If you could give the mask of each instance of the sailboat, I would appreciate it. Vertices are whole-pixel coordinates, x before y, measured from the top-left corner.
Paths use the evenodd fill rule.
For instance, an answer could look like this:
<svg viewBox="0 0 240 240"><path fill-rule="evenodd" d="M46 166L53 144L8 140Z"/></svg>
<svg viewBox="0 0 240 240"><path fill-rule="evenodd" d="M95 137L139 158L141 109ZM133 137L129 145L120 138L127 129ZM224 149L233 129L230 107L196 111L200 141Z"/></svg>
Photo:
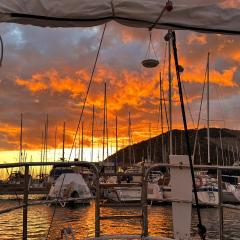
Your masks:
<svg viewBox="0 0 240 240"><path fill-rule="evenodd" d="M214 178L209 176L206 171L199 171L195 173L195 179L197 187L197 193L199 201L199 204L204 205L211 206L215 206L219 203L217 179ZM209 70L209 65L210 53L208 53L207 62L206 74L207 82L207 145L208 153L207 151L208 160L207 158L209 166L211 164L210 155L210 130L209 126L210 120L210 110L209 106L210 102L209 95L210 97L209 90L210 84L209 79L210 81L209 75L210 71ZM193 203L194 201L194 195L193 197Z"/></svg>
<svg viewBox="0 0 240 240"><path fill-rule="evenodd" d="M51 170L49 178L49 182L52 184L49 192L47 198L49 200L53 200L52 203L55 204L59 204L63 207L70 205L71 206L78 204L89 204L92 198L92 195L89 188L82 175L74 170L73 168L69 167L65 167L59 166L61 167L56 167ZM65 121L63 127L63 147L62 152L63 150L61 161L65 162Z"/></svg>
<svg viewBox="0 0 240 240"><path fill-rule="evenodd" d="M75 173L65 173L60 175L52 185L48 195L48 199L56 200L52 202L54 203L58 203L62 206L65 207L66 205L85 204L89 204L92 198L91 192L81 174Z"/></svg>
<svg viewBox="0 0 240 240"><path fill-rule="evenodd" d="M142 194L140 185L142 181L142 176L140 176L143 166L146 167L146 164L140 162L126 169L124 176L120 178L114 177L110 177L107 179L107 183L112 184L116 184L115 186L109 189L105 190L104 195L107 199L112 201L119 202L133 202L140 201ZM159 179L164 175L159 171L158 171L151 175L150 176L147 186L147 198L148 202L153 203L157 203L162 202L163 198L163 191L162 187L158 184ZM117 183L124 183L126 186L118 186L117 187ZM138 176L131 176L134 174L138 174Z"/></svg>

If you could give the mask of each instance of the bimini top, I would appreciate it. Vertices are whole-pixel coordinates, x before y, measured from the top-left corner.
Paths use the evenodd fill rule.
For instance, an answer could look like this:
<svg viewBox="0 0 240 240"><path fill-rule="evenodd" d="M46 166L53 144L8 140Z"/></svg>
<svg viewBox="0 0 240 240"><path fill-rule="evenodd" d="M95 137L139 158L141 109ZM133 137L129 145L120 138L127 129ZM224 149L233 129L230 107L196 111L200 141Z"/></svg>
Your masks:
<svg viewBox="0 0 240 240"><path fill-rule="evenodd" d="M240 34L240 0L172 0L173 8L171 12L166 11L158 21L159 16L166 3L169 0L0 0L0 22L11 22L23 24L27 24L45 27L86 27L98 25L113 20L125 25L135 27L150 28L154 23L154 28L177 29L187 29L196 31L222 33L225 34Z"/></svg>

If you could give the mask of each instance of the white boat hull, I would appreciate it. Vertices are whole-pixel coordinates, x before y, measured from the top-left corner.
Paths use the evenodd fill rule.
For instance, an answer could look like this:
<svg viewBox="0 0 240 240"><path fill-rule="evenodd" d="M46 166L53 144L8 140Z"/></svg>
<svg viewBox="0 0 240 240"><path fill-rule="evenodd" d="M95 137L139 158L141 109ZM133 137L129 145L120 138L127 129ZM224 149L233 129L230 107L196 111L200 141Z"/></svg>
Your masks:
<svg viewBox="0 0 240 240"><path fill-rule="evenodd" d="M133 202L140 201L141 199L141 188L139 187L116 187L109 189L105 190L104 195L107 199L116 202Z"/></svg>
<svg viewBox="0 0 240 240"><path fill-rule="evenodd" d="M236 187L235 186L228 183L225 183L226 189L223 190L222 197L224 203L240 203L240 190Z"/></svg>
<svg viewBox="0 0 240 240"><path fill-rule="evenodd" d="M112 201L119 202L133 202L140 201L141 199L141 187L115 187L104 191L104 196L108 199ZM163 192L159 185L155 183L148 183L148 187L147 200L153 202L151 203L159 202L163 200Z"/></svg>
<svg viewBox="0 0 240 240"><path fill-rule="evenodd" d="M219 203L218 195L218 191L199 191L199 189L197 193L198 199L198 201L200 205L205 206L217 206ZM193 193L193 203L195 203L195 198Z"/></svg>
<svg viewBox="0 0 240 240"><path fill-rule="evenodd" d="M75 204L83 204L90 203L92 196L90 191L86 183L83 178L80 174L72 173L67 173L59 176L56 180L52 185L48 195L48 200L53 200L52 203L55 204L59 204L63 206L63 207L68 204L74 205Z"/></svg>

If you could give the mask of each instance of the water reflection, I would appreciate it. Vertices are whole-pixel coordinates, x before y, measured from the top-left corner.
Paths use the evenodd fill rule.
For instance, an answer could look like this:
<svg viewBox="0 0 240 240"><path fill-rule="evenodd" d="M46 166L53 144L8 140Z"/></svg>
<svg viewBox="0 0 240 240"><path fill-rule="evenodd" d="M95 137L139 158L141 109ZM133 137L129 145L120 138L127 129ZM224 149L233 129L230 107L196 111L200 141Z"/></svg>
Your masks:
<svg viewBox="0 0 240 240"><path fill-rule="evenodd" d="M93 204L75 209L70 209L58 207L53 221L53 225L50 232L49 239L54 240L58 239L60 236L60 232L63 227L71 226L75 233L77 239L81 237L94 236L94 202ZM28 220L29 239L34 240L45 239L47 233L54 209L54 207L44 206L31 206L29 209L29 222ZM151 206L149 209L149 231L150 235L155 235L167 237L173 237L172 232L171 206ZM20 209L13 212L2 215L0 219L0 239L7 240L18 240L21 238L22 230L22 210ZM102 234L124 234L141 234L141 222L137 220L128 220L108 220L102 221L101 230L102 228ZM240 222L240 216L238 211L234 210L224 210L224 214L225 220L224 224L225 232L225 238L229 240L239 240ZM206 208L201 210L203 221L208 230L207 239L219 239L218 230L218 209L212 208ZM101 213L108 215L132 214L137 215L141 212L137 209L133 209L103 208ZM193 218L192 231L193 239L199 239L196 227L197 222L196 209L193 209ZM0 209L17 205L17 201L12 201L0 200Z"/></svg>

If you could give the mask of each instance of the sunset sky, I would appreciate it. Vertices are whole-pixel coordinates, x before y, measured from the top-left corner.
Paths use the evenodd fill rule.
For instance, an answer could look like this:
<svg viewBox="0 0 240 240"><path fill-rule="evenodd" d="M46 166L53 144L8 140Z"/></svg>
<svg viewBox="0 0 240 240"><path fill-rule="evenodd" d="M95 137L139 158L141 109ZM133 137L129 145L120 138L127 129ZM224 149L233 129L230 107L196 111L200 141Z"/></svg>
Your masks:
<svg viewBox="0 0 240 240"><path fill-rule="evenodd" d="M89 28L53 29L2 23L0 30L4 43L4 60L1 68L0 89L0 161L11 162L18 158L20 126L20 114L23 113L23 147L28 153L28 161L32 155L34 161L40 156L41 138L47 113L49 120L49 133L48 142L50 150L54 148L54 134L57 126L57 147L61 149L62 128L63 122L66 122L67 147L71 146L74 133L76 129L86 89L88 83L102 32L103 26ZM165 45L163 38L167 31L162 30L154 30L152 34L153 44L160 61L160 67L152 70L145 69L140 65L146 54L149 36L147 29L138 29L126 27L113 22L108 23L91 89L84 114L84 131L85 147L90 147L91 135L92 107L94 103L96 110L96 120L94 145L95 149L101 148L103 121L104 80L107 84L109 141L109 152L115 152L115 115L119 117L119 147L128 146L128 111L131 115L133 143L148 138L151 130L151 137L160 134L160 130L158 122L159 104L159 71L163 69ZM239 130L240 106L239 86L240 74L240 45L239 36L225 36L213 34L203 34L186 31L177 31L177 43L180 62L185 68L182 78L187 94L190 108L196 125L208 52L210 52L211 110L210 116L212 121L211 126L225 127ZM174 75L174 91L173 124L174 128L182 128L182 124L178 100L176 80ZM201 126L206 125L206 102L205 100L202 115ZM166 97L168 87L166 75L164 75L164 88ZM193 124L187 111L189 127L193 129ZM84 158L90 157L90 148ZM52 159L53 150L48 153ZM62 154L60 149L57 158Z"/></svg>

